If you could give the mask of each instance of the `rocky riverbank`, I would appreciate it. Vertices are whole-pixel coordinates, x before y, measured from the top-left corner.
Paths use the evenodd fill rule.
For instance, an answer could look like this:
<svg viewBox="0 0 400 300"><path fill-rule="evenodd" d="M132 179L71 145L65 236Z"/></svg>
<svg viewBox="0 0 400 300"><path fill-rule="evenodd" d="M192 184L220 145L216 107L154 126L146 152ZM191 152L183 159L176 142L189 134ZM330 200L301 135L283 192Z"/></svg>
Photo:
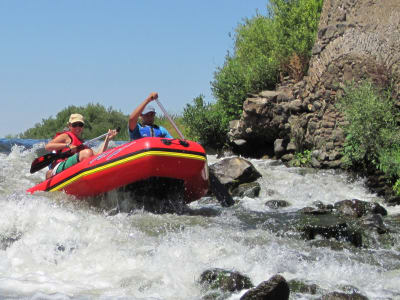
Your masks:
<svg viewBox="0 0 400 300"><path fill-rule="evenodd" d="M266 155L287 162L293 160L295 152L300 152L304 149L312 149L312 167L317 168L342 168L342 152L345 139L343 127L347 122L335 104L341 94L344 83L364 79L372 80L376 86L384 88L391 85L398 98L400 87L400 55L397 50L400 46L400 2L396 0L386 0L379 2L364 0L347 0L343 1L325 0L319 26L317 41L314 46L308 74L300 82L287 78L273 91L264 91L248 97L244 104L241 119L230 122L229 138L233 152L246 157L261 157ZM389 204L400 204L400 199L393 196L388 179L374 171L364 174L369 177L369 187L380 195L384 195Z"/></svg>

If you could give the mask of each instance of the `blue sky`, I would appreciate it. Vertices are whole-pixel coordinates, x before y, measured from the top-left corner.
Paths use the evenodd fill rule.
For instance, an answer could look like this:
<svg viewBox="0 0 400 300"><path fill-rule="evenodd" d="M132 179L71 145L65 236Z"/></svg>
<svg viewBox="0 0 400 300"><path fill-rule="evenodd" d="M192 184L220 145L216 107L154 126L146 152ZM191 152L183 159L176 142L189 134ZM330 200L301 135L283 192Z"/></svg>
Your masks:
<svg viewBox="0 0 400 300"><path fill-rule="evenodd" d="M20 133L44 119L55 115L69 105L84 106L89 103L98 103L129 114L151 91L157 91L164 106L170 113L178 113L198 95L203 94L208 102L213 102L210 83L217 68L221 66L228 51L232 50L233 38L229 36L243 19L253 17L257 11L266 15L268 0L205 0L201 1L125 0L0 0L0 84L1 116L0 137Z"/></svg>

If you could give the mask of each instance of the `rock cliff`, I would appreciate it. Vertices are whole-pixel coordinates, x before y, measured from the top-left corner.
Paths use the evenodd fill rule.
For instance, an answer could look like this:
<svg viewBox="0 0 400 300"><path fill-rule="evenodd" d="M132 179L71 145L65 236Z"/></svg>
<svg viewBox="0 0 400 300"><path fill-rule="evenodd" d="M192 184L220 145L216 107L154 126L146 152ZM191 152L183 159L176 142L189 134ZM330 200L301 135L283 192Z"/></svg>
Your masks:
<svg viewBox="0 0 400 300"><path fill-rule="evenodd" d="M335 168L341 166L341 151L345 137L341 126L345 121L335 104L344 82L368 78L379 86L384 87L394 80L395 86L400 91L400 9L400 0L325 0L319 26L317 39L312 51L312 56L308 73L299 83L288 79L278 86L275 91L264 91L256 95L252 95L244 102L242 118L231 122L229 136L235 152L245 155L259 157L265 154L286 160L290 160L295 152L305 148L313 150L313 166L324 168Z"/></svg>

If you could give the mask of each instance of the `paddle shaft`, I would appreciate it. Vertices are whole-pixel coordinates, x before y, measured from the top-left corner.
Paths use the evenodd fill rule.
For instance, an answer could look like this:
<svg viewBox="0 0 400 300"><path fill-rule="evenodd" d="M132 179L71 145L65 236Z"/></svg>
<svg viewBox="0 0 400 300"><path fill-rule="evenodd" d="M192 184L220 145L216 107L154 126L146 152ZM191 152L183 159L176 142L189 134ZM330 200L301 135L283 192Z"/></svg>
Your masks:
<svg viewBox="0 0 400 300"><path fill-rule="evenodd" d="M169 115L166 110L165 110L163 106L159 101L160 100L156 99L155 100L160 108L163 112L166 117L167 117L174 128L182 140L186 140L185 139L183 135L173 120Z"/></svg>
<svg viewBox="0 0 400 300"><path fill-rule="evenodd" d="M107 133L105 133L99 136L88 141L85 141L84 144L86 145L90 144L90 143L100 139L108 135L108 131ZM117 128L117 132L119 132L119 128Z"/></svg>
<svg viewBox="0 0 400 300"><path fill-rule="evenodd" d="M227 207L234 205L234 201L232 197L229 193L225 186L223 185L211 169L209 173L210 179L210 185L212 193L216 196L217 200L221 203L222 206ZM182 140L184 140L185 139L183 135L180 131L175 123L158 100L159 99L155 99L155 100L166 117L167 117L174 128L179 135Z"/></svg>

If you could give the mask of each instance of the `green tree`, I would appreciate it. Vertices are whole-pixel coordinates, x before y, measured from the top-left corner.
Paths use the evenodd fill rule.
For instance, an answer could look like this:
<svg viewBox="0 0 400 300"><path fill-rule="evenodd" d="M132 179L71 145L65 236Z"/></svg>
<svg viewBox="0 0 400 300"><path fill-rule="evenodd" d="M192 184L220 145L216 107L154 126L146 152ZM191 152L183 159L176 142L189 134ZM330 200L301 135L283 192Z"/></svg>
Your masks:
<svg viewBox="0 0 400 300"><path fill-rule="evenodd" d="M128 140L127 128L128 116L119 111L114 110L110 107L107 109L103 106L99 104L93 104L91 103L86 106L69 106L58 113L55 118L51 117L44 119L39 123L19 135L20 138L45 139L52 139L56 133L67 129L67 126L69 118L72 113L79 113L83 115L85 119L85 129L83 133L83 139L90 139L98 136L108 131L108 129L113 129L118 127L122 128L120 132L116 137L115 140Z"/></svg>
<svg viewBox="0 0 400 300"><path fill-rule="evenodd" d="M371 168L381 170L385 175L389 182L394 182L393 190L400 196L400 125L399 127L400 115L399 110L396 105L396 98L392 96L391 89L382 90L376 88L370 81L365 81L359 84L352 83L344 88L344 94L339 100L338 106L343 112L347 122L344 127L346 135L346 140L344 146L344 153L343 162L350 168L362 169L368 172Z"/></svg>
<svg viewBox="0 0 400 300"><path fill-rule="evenodd" d="M339 107L344 113L347 123L345 127L346 139L344 147L344 161L348 166L357 165L361 165L366 166L371 163L378 168L383 161L383 158L400 147L399 127L396 122L400 119L398 110L395 105L395 99L392 98L390 92L378 90L370 81L365 81L360 84L351 83L344 88L344 94L339 100Z"/></svg>
<svg viewBox="0 0 400 300"><path fill-rule="evenodd" d="M270 0L270 10L273 21L274 42L275 47L274 52L277 59L283 64L288 64L290 58L295 53L300 57L304 57L308 61L311 56L311 50L314 44L315 39L323 4L323 0Z"/></svg>
<svg viewBox="0 0 400 300"><path fill-rule="evenodd" d="M220 110L218 105L207 103L204 100L204 96L200 95L193 100L194 104L187 104L183 114L183 118L182 120L189 138L199 142L203 144L203 146L209 147L217 149L222 148L226 142L227 124L222 121L223 119L224 112Z"/></svg>
<svg viewBox="0 0 400 300"><path fill-rule="evenodd" d="M250 19L246 19L236 28L234 37L235 41L233 54L228 53L223 66L218 68L214 74L214 79L211 84L213 93L218 102L226 113L228 120L237 119L240 115L244 101L249 94L258 92L264 89L271 89L275 87L280 77L288 75L298 80L307 70L312 47L314 43L318 26L323 0L270 0L267 16L257 15Z"/></svg>

